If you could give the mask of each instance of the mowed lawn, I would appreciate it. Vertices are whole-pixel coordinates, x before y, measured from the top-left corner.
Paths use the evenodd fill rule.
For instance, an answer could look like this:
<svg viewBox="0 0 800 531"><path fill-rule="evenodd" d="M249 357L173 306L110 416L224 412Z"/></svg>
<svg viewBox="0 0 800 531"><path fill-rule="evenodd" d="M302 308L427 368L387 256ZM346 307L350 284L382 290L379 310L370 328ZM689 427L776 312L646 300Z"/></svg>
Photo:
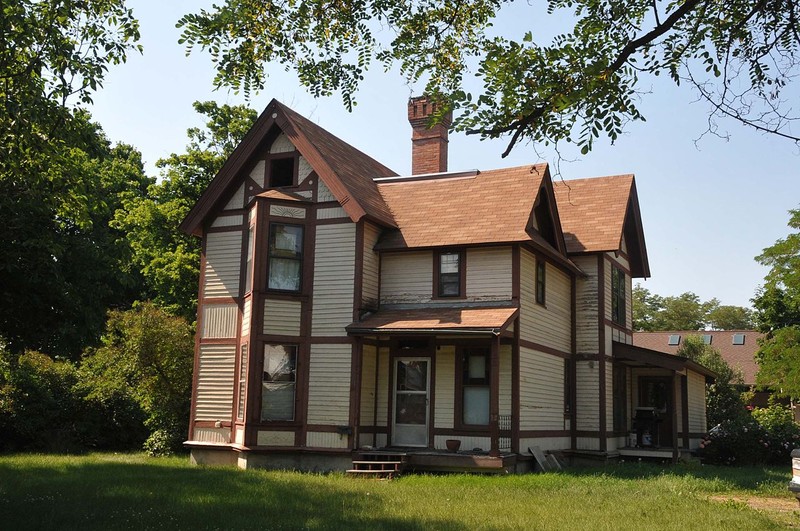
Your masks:
<svg viewBox="0 0 800 531"><path fill-rule="evenodd" d="M624 464L595 468L571 469L562 473L498 476L447 475L437 476L408 475L391 481L352 479L339 474L325 475L197 467L189 466L187 458L152 459L141 455L94 454L86 456L0 455L0 528L10 530L33 529L304 529L508 529L772 529L800 526L798 504L786 489L790 474L788 462L786 469L734 468Z"/></svg>

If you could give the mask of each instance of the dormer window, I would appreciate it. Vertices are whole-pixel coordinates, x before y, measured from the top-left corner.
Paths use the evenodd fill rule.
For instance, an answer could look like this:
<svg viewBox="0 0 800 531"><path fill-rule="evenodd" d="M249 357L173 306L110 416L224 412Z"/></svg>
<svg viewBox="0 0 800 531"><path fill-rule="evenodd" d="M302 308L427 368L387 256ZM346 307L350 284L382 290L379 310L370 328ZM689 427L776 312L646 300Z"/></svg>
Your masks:
<svg viewBox="0 0 800 531"><path fill-rule="evenodd" d="M294 154L288 154L288 156L282 154L280 157L270 158L268 166L268 182L270 188L290 187L296 185L296 175L297 169L296 158Z"/></svg>
<svg viewBox="0 0 800 531"><path fill-rule="evenodd" d="M732 340L732 344L735 345L744 345L745 343L745 334L739 333L735 333L737 334L733 334Z"/></svg>

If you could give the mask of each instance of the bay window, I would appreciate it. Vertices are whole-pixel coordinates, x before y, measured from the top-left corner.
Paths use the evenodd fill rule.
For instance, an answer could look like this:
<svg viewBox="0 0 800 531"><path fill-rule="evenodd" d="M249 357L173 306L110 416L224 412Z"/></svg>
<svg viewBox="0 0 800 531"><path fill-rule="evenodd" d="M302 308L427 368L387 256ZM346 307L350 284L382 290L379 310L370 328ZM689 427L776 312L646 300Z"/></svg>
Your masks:
<svg viewBox="0 0 800 531"><path fill-rule="evenodd" d="M293 421L295 414L296 370L297 352L297 347L284 345L265 345L264 350L261 405L261 413L260 417L262 421Z"/></svg>
<svg viewBox="0 0 800 531"><path fill-rule="evenodd" d="M269 241L268 289L296 292L300 292L301 288L302 268L303 226L278 223L271 223Z"/></svg>

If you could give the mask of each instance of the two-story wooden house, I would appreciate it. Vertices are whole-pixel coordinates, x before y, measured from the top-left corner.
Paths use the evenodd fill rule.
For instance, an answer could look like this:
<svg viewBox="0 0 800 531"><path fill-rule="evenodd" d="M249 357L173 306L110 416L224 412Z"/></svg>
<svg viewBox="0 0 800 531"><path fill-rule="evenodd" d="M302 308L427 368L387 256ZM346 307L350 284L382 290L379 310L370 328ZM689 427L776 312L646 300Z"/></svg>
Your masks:
<svg viewBox="0 0 800 531"><path fill-rule="evenodd" d="M630 175L552 182L546 163L488 171L447 172L447 121L428 129L432 104L418 97L407 106L412 127L412 176L402 177L273 99L182 224L182 229L203 239L194 387L188 445L196 462L311 469L347 469L356 450L389 448L420 456L446 447L445 440L460 440L462 453L490 467L519 469L529 447L603 459L658 446L676 458L680 450L694 447L705 430L705 380L709 371L685 359L632 346L631 278L650 276L634 178ZM658 419L643 428L640 410Z"/></svg>

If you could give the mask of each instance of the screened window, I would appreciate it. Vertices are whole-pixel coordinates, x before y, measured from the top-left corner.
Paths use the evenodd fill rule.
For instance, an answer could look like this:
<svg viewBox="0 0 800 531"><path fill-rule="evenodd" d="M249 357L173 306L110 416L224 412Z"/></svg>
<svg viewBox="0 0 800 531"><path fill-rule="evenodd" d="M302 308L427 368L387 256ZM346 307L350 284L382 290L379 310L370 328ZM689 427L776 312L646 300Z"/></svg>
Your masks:
<svg viewBox="0 0 800 531"><path fill-rule="evenodd" d="M611 272L612 296L612 322L625 326L626 323L626 281L625 274L621 269L614 267Z"/></svg>
<svg viewBox="0 0 800 531"><path fill-rule="evenodd" d="M294 421L294 413L296 378L296 369L297 347L281 345L265 345L264 354L262 383L261 416L261 421Z"/></svg>
<svg viewBox="0 0 800 531"><path fill-rule="evenodd" d="M490 353L488 349L465 349L462 360L463 379L462 384L463 389L462 414L462 423L466 425L489 425L490 370Z"/></svg>
<svg viewBox="0 0 800 531"><path fill-rule="evenodd" d="M536 264L536 279L535 283L536 287L536 302L540 304L545 304L546 288L546 263L537 259Z"/></svg>
<svg viewBox="0 0 800 531"><path fill-rule="evenodd" d="M278 290L299 292L301 288L302 264L303 230L302 226L272 223L270 228L269 255L268 288Z"/></svg>
<svg viewBox="0 0 800 531"><path fill-rule="evenodd" d="M438 271L439 271L438 284L438 296L443 297L457 297L462 296L461 289L461 282L463 266L462 261L462 254L459 252L443 252L439 254Z"/></svg>

